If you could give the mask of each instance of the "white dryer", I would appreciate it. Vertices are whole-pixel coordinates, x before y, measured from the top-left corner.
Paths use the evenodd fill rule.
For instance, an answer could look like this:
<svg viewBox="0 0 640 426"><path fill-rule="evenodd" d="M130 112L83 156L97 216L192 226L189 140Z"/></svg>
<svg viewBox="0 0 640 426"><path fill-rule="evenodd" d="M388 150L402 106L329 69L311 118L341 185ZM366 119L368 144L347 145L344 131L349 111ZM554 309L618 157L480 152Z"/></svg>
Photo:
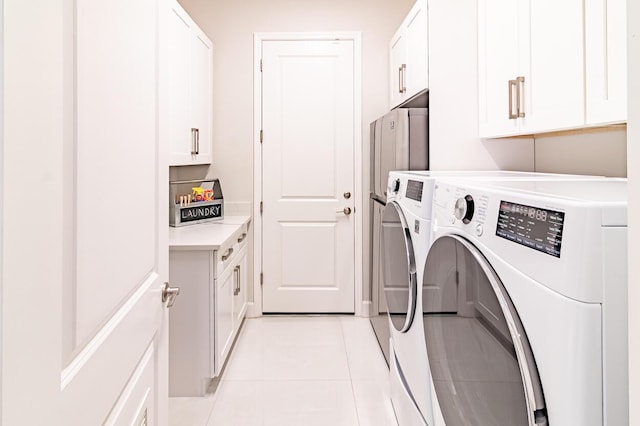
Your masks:
<svg viewBox="0 0 640 426"><path fill-rule="evenodd" d="M433 239L423 273L424 284L447 288L456 297L455 310L451 309L449 301L429 300L435 310L423 315L423 329L429 368L429 385L432 413L431 425L552 425L611 426L628 424L627 361L627 203L626 180L475 182L443 179L435 182L433 200Z"/></svg>
<svg viewBox="0 0 640 426"><path fill-rule="evenodd" d="M389 361L390 368L391 396L396 416L401 426L409 426L433 423L430 377L422 317L423 313L457 312L457 294L451 286L443 284L445 277L423 277L424 267L432 240L431 236L432 202L435 178L463 177L475 180L592 179L596 177L504 171L403 171L389 173L387 193L387 204L383 211L381 222L381 273L383 286L379 297L381 305L385 304L389 319L391 355ZM432 255L432 262L435 256L442 256L444 261L456 254L457 246L451 241L439 243L439 250ZM455 270L446 272L454 275ZM438 274L446 273L439 269Z"/></svg>
<svg viewBox="0 0 640 426"><path fill-rule="evenodd" d="M429 285L422 285L424 267L431 241L432 198L435 178L463 177L467 179L487 180L564 179L592 179L596 177L508 171L394 171L389 173L387 189L387 204L383 211L381 222L381 272L383 288L379 298L385 305L381 312L388 312L391 339L389 364L391 377L391 398L400 425L432 424L432 416L429 372L422 320L422 312L441 312L442 308L455 313L457 298L450 286L437 284L437 280L429 280ZM456 246L450 242L447 253L443 247L446 243L442 242L438 255L446 257L455 256Z"/></svg>

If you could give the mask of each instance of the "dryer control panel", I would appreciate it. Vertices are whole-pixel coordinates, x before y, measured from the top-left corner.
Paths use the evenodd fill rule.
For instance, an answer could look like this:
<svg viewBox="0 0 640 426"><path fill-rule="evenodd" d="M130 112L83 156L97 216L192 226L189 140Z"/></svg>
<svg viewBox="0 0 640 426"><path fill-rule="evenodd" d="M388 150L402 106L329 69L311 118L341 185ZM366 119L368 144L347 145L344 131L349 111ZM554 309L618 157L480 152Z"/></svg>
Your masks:
<svg viewBox="0 0 640 426"><path fill-rule="evenodd" d="M562 212L515 203L505 200L501 200L497 222L496 235L513 242L556 257L560 257L565 214Z"/></svg>

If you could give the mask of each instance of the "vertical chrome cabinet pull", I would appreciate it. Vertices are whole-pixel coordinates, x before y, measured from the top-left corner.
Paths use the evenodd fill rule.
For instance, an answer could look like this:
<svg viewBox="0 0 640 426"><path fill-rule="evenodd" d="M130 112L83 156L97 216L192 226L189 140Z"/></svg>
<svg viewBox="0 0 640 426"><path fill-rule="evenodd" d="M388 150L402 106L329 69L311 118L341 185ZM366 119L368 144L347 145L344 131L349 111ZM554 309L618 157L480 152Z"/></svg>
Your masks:
<svg viewBox="0 0 640 426"><path fill-rule="evenodd" d="M406 68L407 68L406 64L402 64L402 86L401 93L406 93L407 89L406 84Z"/></svg>
<svg viewBox="0 0 640 426"><path fill-rule="evenodd" d="M525 80L524 76L519 76L516 80L518 86L516 94L517 112L517 117L525 117L524 106L524 84Z"/></svg>
<svg viewBox="0 0 640 426"><path fill-rule="evenodd" d="M513 119L517 119L518 115L513 113L513 93L514 87L517 91L517 81L515 80L509 80L508 83L508 96L509 108L508 117L510 120Z"/></svg>
<svg viewBox="0 0 640 426"><path fill-rule="evenodd" d="M402 93L402 66L398 68L398 90L401 95Z"/></svg>
<svg viewBox="0 0 640 426"><path fill-rule="evenodd" d="M196 149L196 145L195 140L196 136L195 136L197 129L195 128L191 128L191 155L193 155L197 154Z"/></svg>
<svg viewBox="0 0 640 426"><path fill-rule="evenodd" d="M199 129L197 128L195 129L196 147L196 155L199 154Z"/></svg>
<svg viewBox="0 0 640 426"><path fill-rule="evenodd" d="M235 281L234 286L233 295L236 296L239 294L240 290L240 267L239 265L234 267L234 273Z"/></svg>

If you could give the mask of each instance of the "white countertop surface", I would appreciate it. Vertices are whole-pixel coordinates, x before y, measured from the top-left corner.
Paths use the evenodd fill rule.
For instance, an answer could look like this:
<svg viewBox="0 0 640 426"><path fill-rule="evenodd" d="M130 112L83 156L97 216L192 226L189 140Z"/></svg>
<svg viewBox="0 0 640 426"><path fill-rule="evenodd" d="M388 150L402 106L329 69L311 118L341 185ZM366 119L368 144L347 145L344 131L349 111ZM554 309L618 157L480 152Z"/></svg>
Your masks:
<svg viewBox="0 0 640 426"><path fill-rule="evenodd" d="M250 221L250 216L226 216L223 220L184 226L180 227L169 227L169 248L172 250L217 250L227 241L244 225Z"/></svg>

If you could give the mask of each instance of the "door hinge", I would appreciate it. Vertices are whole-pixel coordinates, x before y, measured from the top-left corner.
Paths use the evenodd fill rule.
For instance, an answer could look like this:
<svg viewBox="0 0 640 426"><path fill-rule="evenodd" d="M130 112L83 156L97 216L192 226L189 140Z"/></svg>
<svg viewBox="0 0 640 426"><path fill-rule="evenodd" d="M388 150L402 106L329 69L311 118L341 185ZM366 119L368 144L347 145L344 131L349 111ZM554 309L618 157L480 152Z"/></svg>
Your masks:
<svg viewBox="0 0 640 426"><path fill-rule="evenodd" d="M262 271L260 274L260 285L262 286L264 281L264 277Z"/></svg>
<svg viewBox="0 0 640 426"><path fill-rule="evenodd" d="M261 200L260 205L260 214L264 213L263 212L263 203Z"/></svg>
<svg viewBox="0 0 640 426"><path fill-rule="evenodd" d="M260 133L260 142L262 145L263 141L263 131L261 128Z"/></svg>
<svg viewBox="0 0 640 426"><path fill-rule="evenodd" d="M264 60L260 59L260 72L264 71L263 70L263 61Z"/></svg>

